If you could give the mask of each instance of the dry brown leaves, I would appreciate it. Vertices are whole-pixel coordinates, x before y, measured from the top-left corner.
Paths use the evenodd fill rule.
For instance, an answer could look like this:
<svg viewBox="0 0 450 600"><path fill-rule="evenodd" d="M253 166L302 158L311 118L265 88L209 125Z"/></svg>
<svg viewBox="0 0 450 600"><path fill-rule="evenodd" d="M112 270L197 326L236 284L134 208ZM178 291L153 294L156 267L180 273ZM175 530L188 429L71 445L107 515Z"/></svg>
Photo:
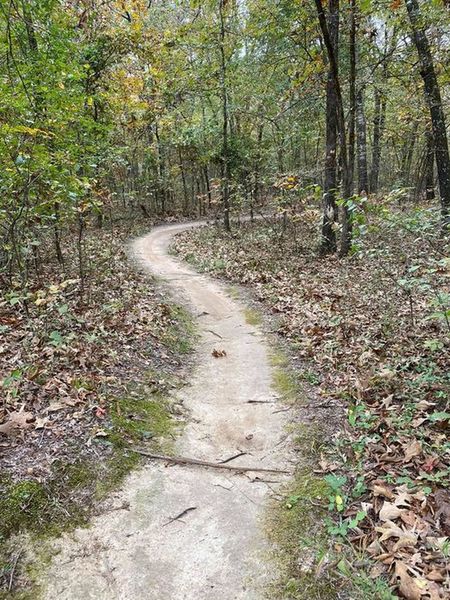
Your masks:
<svg viewBox="0 0 450 600"><path fill-rule="evenodd" d="M429 316L435 290L448 291L449 277L446 268L429 269L433 251L430 245L402 231L379 231L368 244L377 251L361 260L356 258L318 257L316 229L301 224L283 231L279 223L244 224L230 236L213 227L183 234L175 242L176 251L188 258L199 256L198 264L214 274L242 284L249 284L257 298L277 317L278 332L291 341L307 372L313 372L318 392L327 401L342 402L347 409L348 422L338 437L346 443L347 464L343 469L350 484L346 516L353 516L363 508L368 515L351 534L352 542L374 558L373 578L384 574L401 597L411 600L426 598L436 600L450 597L449 557L450 553L450 493L446 490L450 477L449 420L445 416L448 411L450 348L442 323ZM430 286L415 290L411 301L396 281L409 275L413 259L415 272L426 276ZM366 490L357 500L351 497L351 485L358 475L363 477ZM321 459L320 472L336 472L336 457ZM444 249L439 245L436 262Z"/></svg>
<svg viewBox="0 0 450 600"><path fill-rule="evenodd" d="M64 249L66 276L51 257L41 263L39 277L30 283L29 318L20 303L12 304L7 296L0 297L0 375L2 399L0 403L0 466L5 474L15 480L29 476L30 470L41 480L48 478L56 459L69 462L110 452L110 444L101 442L109 428L110 401L114 395L123 394L126 385L142 378L142 373L154 368L174 368L179 360L162 340L174 323L170 308L146 277L134 269L125 254L125 242L133 232L92 231L87 238L85 251L91 266L85 284L85 295L80 299L80 287L77 277L76 248L72 239Z"/></svg>
<svg viewBox="0 0 450 600"><path fill-rule="evenodd" d="M214 348L211 353L213 357L218 358L222 358L227 356L227 354L225 350L223 349L218 349Z"/></svg>

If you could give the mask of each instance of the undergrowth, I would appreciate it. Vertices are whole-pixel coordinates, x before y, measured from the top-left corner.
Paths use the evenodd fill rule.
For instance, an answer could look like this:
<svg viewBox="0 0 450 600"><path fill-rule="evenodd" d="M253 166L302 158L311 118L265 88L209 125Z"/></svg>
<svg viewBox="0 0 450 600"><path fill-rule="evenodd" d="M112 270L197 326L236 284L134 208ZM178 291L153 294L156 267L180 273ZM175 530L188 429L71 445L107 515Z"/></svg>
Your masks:
<svg viewBox="0 0 450 600"><path fill-rule="evenodd" d="M447 569L450 534L450 450L448 442L450 378L448 374L450 298L448 286L448 248L439 235L433 210L414 208L405 212L391 208L389 201L365 205L365 224L355 231L353 254L346 259L319 255L316 224L298 218L294 222L265 219L264 223L246 223L229 234L214 226L178 236L173 248L198 268L250 288L254 298L276 317L277 330L287 343L298 364L297 380L316 389L317 421L339 423L339 429L329 438L316 467L328 487L327 519L322 519L329 539L343 556L332 568L356 587L353 597L389 600L409 587L411 593L443 598L450 593ZM275 365L275 373L281 387L291 388L290 378ZM298 574L292 568L291 595L296 593Z"/></svg>
<svg viewBox="0 0 450 600"><path fill-rule="evenodd" d="M89 290L89 302L73 293L78 284L75 279L64 285L54 279L60 272L48 265L45 290L36 282L27 316L22 302L8 295L0 301L0 316L7 329L13 321L17 331L7 339L6 360L2 365L3 387L7 398L0 409L13 428L4 427L0 505L0 597L28 600L27 594L36 599L39 590L33 587L34 571L44 560L37 549L46 547L45 540L78 526L86 525L94 509L141 461L140 455L132 450L139 445L158 451L168 451L181 423L181 411L171 398L172 391L183 385L196 334L192 318L182 307L172 302L143 275L133 269L123 251L128 232L109 239L107 232L97 232L95 244L88 238L91 254L90 276L85 285ZM105 238L105 244L97 244L99 235ZM19 354L17 340L22 340ZM16 369L7 369L14 362Z"/></svg>

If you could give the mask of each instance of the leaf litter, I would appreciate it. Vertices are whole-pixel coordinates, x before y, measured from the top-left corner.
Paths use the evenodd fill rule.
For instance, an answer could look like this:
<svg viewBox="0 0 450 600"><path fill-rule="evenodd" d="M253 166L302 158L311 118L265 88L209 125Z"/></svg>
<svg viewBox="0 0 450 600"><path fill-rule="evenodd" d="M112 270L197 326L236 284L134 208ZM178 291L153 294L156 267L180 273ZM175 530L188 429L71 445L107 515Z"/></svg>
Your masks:
<svg viewBox="0 0 450 600"><path fill-rule="evenodd" d="M64 271L50 255L42 263L39 274L30 283L20 302L14 300L18 293L4 292L0 297L0 466L3 476L0 485L30 480L45 484L53 475L55 464L73 464L84 460L97 461L112 454L112 443L108 440L114 431L111 415L121 410L116 399L128 394L130 387L141 381L156 391L166 391L171 374L182 375L188 362L171 343L179 317L165 295L144 273L134 268L126 252L126 241L137 232L126 225L114 231L107 229L87 231L84 248L88 265L83 287L77 275L76 238L68 235L64 252L65 260ZM169 377L153 378L150 373L165 372Z"/></svg>
<svg viewBox="0 0 450 600"><path fill-rule="evenodd" d="M316 472L345 474L345 503L339 495L342 506L341 520L361 516L347 531L347 538L356 548L372 558L371 578L384 577L398 595L409 600L423 599L438 600L450 597L450 493L448 489L450 472L449 415L449 338L445 323L433 311L436 295L442 297L449 292L449 273L441 258L446 249L440 244L435 246L401 228L392 229L382 223L370 241L371 253L345 259L318 256L315 224L300 220L284 229L279 221L266 218L263 223L243 223L230 235L213 226L178 235L173 249L197 268L249 287L256 298L277 318L277 333L288 340L322 397L343 407L347 417L333 436L326 456L322 455ZM423 273L427 280L413 287L417 272ZM415 293L404 292L407 283Z"/></svg>

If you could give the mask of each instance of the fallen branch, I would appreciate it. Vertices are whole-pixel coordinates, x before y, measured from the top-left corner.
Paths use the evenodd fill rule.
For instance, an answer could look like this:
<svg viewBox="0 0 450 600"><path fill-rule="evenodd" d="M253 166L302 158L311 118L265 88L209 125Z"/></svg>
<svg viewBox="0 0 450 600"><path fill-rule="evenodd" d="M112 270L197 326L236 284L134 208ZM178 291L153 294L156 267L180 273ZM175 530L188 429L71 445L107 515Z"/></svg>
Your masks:
<svg viewBox="0 0 450 600"><path fill-rule="evenodd" d="M133 448L133 451L139 454L155 460L162 460L182 465L194 465L218 469L224 469L239 472L265 472L270 473L291 474L290 471L271 468L245 467L243 466L234 466L226 464L218 463L183 457L176 457L164 455L153 454L144 450Z"/></svg>

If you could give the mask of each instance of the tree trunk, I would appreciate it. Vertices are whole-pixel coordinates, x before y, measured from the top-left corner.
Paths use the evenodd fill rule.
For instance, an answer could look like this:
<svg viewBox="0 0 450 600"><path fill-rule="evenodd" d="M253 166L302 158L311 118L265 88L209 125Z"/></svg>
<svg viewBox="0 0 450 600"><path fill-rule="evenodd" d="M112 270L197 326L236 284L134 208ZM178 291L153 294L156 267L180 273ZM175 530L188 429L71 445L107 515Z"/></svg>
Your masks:
<svg viewBox="0 0 450 600"><path fill-rule="evenodd" d="M430 46L424 29L421 25L422 17L417 0L405 0L406 6L411 24L414 42L417 49L421 66L421 75L423 79L425 91L425 97L430 111L431 119L440 195L441 201L442 223L445 230L450 223L450 159L445 120L440 91L434 67Z"/></svg>
<svg viewBox="0 0 450 600"><path fill-rule="evenodd" d="M184 198L182 211L184 216L187 216L189 212L189 199L185 171L182 156L181 147L179 147L178 150L179 166L181 174L183 187L183 198Z"/></svg>
<svg viewBox="0 0 450 600"><path fill-rule="evenodd" d="M425 194L426 200L432 200L435 198L434 181L434 157L433 136L431 131L427 129L426 134L426 154L425 175L424 179L425 189Z"/></svg>
<svg viewBox="0 0 450 600"><path fill-rule="evenodd" d="M375 89L375 107L373 128L372 162L369 181L369 191L374 194L378 191L381 156L381 145L384 129L386 106L386 100L384 96L378 88Z"/></svg>
<svg viewBox="0 0 450 600"><path fill-rule="evenodd" d="M357 131L358 169L358 193L361 194L368 191L368 181L367 158L366 127L366 120L364 110L364 100L363 91L361 88L358 92L356 100L356 109L357 114L356 117Z"/></svg>
<svg viewBox="0 0 450 600"><path fill-rule="evenodd" d="M254 166L254 182L252 195L253 199L251 208L252 216L253 214L253 203L258 204L260 200L260 172L261 168L262 154L261 150L264 128L264 124L260 124L258 127L257 148Z"/></svg>
<svg viewBox="0 0 450 600"><path fill-rule="evenodd" d="M230 188L229 141L229 121L228 108L227 77L227 68L225 50L225 42L226 34L224 9L225 11L226 0L219 0L220 34L220 57L221 61L220 68L220 78L222 101L222 116L223 120L222 137L221 173L222 185L222 199L224 214L224 226L226 231L231 231L230 220L230 197L229 199Z"/></svg>
<svg viewBox="0 0 450 600"><path fill-rule="evenodd" d="M203 171L205 183L208 199L208 206L209 210L211 208L212 196L210 185L209 174L207 165L205 165L203 169Z"/></svg>
<svg viewBox="0 0 450 600"><path fill-rule="evenodd" d="M330 253L336 251L336 237L334 225L337 215L336 195L337 183L337 103L335 79L330 64L328 73L326 101L326 149L323 206L322 239L322 253ZM339 0L329 0L328 23L328 29L336 60L338 56L339 14Z"/></svg>
<svg viewBox="0 0 450 600"><path fill-rule="evenodd" d="M417 134L418 124L416 120L412 125L411 129L408 134L404 142L402 154L401 167L400 177L401 183L404 187L409 187L412 162L413 158Z"/></svg>
<svg viewBox="0 0 450 600"><path fill-rule="evenodd" d="M319 23L326 48L329 61L331 67L336 90L337 122L341 153L342 173L342 189L344 201L343 216L343 222L340 253L342 255L347 255L351 247L352 231L352 217L351 210L347 202L352 194L352 175L349 169L347 141L346 136L345 119L342 95L338 72L338 67L332 41L329 32L321 0L315 0Z"/></svg>
<svg viewBox="0 0 450 600"><path fill-rule="evenodd" d="M355 143L356 139L355 134L356 108L356 24L355 13L356 9L355 4L356 0L351 0L350 3L351 10L350 15L350 38L349 42L350 64L349 106L349 125L348 158L350 175L353 186L354 175L355 155ZM353 194L353 189L351 191Z"/></svg>
<svg viewBox="0 0 450 600"><path fill-rule="evenodd" d="M54 238L56 257L60 265L64 265L64 259L61 247L60 226L60 222L59 203L55 200L54 205Z"/></svg>
<svg viewBox="0 0 450 600"><path fill-rule="evenodd" d="M158 123L155 121L155 138L157 142L157 175L158 173L157 191L161 201L161 214L164 214L166 210L166 206L167 192L165 182L165 169L164 160L159 133Z"/></svg>

